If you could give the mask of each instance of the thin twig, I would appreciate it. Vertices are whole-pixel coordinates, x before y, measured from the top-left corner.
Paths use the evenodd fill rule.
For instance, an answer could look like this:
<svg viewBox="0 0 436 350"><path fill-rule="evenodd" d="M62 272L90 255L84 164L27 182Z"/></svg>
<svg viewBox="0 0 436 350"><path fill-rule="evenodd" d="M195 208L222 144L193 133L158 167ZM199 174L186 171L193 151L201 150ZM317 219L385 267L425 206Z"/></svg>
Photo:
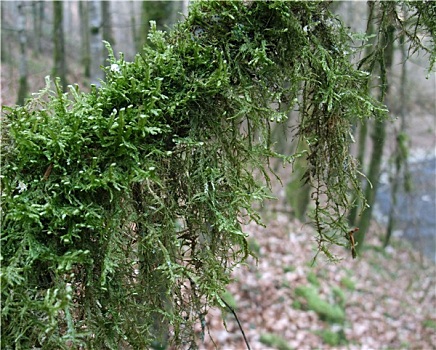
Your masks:
<svg viewBox="0 0 436 350"><path fill-rule="evenodd" d="M238 324L239 328L240 329L244 339L246 345L248 350L251 350L250 346L247 339L241 324L238 318L236 313L232 307L223 299L221 297L221 299L228 309L231 311L235 318Z"/></svg>

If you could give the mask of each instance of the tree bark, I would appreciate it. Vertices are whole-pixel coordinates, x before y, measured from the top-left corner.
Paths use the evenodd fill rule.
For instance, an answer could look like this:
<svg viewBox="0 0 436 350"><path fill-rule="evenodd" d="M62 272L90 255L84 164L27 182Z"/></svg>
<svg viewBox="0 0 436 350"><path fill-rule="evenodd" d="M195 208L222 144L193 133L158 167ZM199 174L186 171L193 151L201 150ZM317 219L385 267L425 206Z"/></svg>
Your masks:
<svg viewBox="0 0 436 350"><path fill-rule="evenodd" d="M358 244L356 248L358 252L362 250L365 234L369 228L372 217L376 194L378 189L378 184L384 147L386 135L386 126L384 120L376 120L372 137L372 151L368 177L370 183L366 183L365 196L369 207L364 211L359 222L359 230L355 235L355 239ZM383 9L381 15L382 45L383 49L379 59L380 67L380 102L389 104L387 98L389 91L389 85L388 78L393 62L395 26L389 22L389 7ZM391 3L385 6L395 6L395 3Z"/></svg>
<svg viewBox="0 0 436 350"><path fill-rule="evenodd" d="M89 1L90 36L90 55L91 59L90 68L90 76L91 84L100 85L100 80L103 79L103 72L100 67L103 63L103 44L102 27L101 4L98 0Z"/></svg>
<svg viewBox="0 0 436 350"><path fill-rule="evenodd" d="M176 20L176 5L178 5L178 2L172 1L142 1L141 20L141 44L143 45L147 42L147 38L150 24L148 23L152 20L155 21L158 30L166 30L166 28L172 25Z"/></svg>
<svg viewBox="0 0 436 350"><path fill-rule="evenodd" d="M396 136L396 147L393 155L395 167L390 178L391 188L391 204L389 212L388 221L385 238L383 244L385 248L389 245L391 236L394 229L396 220L395 216L398 196L398 192L400 188L401 181L403 181L405 193L411 188L409 183L410 179L408 168L408 152L409 144L407 136L407 123L406 119L407 109L407 96L406 92L407 86L407 49L405 43L405 35L403 34L400 39L400 45L402 66L401 71L400 85L399 89L400 95L400 109L399 113L400 119L400 126Z"/></svg>
<svg viewBox="0 0 436 350"><path fill-rule="evenodd" d="M357 126L358 133L357 142L357 156L356 158L358 163L362 168L363 172L365 172L365 153L367 145L368 127L369 120L364 120L359 124ZM368 16L366 34L369 35L373 35L375 32L374 23L373 25L374 15L374 4L368 1ZM348 216L348 220L351 226L355 226L357 222L357 217L358 213L362 210L362 204L358 202L356 197L352 200L356 201L355 205L350 211ZM373 38L368 40L372 45L367 46L364 52L364 57L368 57L371 53L374 48L375 41ZM374 79L370 79L368 84L372 83Z"/></svg>
<svg viewBox="0 0 436 350"><path fill-rule="evenodd" d="M67 86L66 77L66 68L65 45L64 39L63 20L63 1L55 0L53 3L53 30L54 52L54 66L53 75L60 78L62 87L65 92Z"/></svg>
<svg viewBox="0 0 436 350"><path fill-rule="evenodd" d="M112 25L111 6L111 2L109 1L101 1L102 17L102 32L103 40L108 41L111 45L115 45L115 40L113 36Z"/></svg>
<svg viewBox="0 0 436 350"><path fill-rule="evenodd" d="M91 59L90 46L90 40L89 17L89 6L88 2L80 1L79 2L80 25L81 47L81 60L84 71L84 75L86 78L90 78L90 63Z"/></svg>
<svg viewBox="0 0 436 350"><path fill-rule="evenodd" d="M19 76L19 87L17 100L17 104L23 105L28 92L28 82L27 78L28 74L27 57L27 47L26 24L26 20L24 10L24 2L20 1L17 6L18 12L18 27L20 47L20 53Z"/></svg>

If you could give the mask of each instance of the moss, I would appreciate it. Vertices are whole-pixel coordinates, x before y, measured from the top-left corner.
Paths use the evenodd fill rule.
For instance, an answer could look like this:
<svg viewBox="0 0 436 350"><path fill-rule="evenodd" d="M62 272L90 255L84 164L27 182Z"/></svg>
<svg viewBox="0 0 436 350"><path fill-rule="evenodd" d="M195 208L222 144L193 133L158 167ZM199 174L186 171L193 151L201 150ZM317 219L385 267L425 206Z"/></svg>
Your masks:
<svg viewBox="0 0 436 350"><path fill-rule="evenodd" d="M337 346L346 343L345 333L341 330L337 332L336 332L329 330L318 330L320 331L315 331L315 334L319 335L322 339L323 343L332 346Z"/></svg>
<svg viewBox="0 0 436 350"><path fill-rule="evenodd" d="M436 320L430 319L428 319L423 321L423 327L429 328L436 329Z"/></svg>
<svg viewBox="0 0 436 350"><path fill-rule="evenodd" d="M260 336L260 342L266 345L274 348L280 350L292 350L292 348L290 347L285 339L279 335L271 333L265 333Z"/></svg>
<svg viewBox="0 0 436 350"><path fill-rule="evenodd" d="M334 286L332 289L333 294L336 302L342 308L346 307L345 306L346 299L344 291L338 286Z"/></svg>
<svg viewBox="0 0 436 350"><path fill-rule="evenodd" d="M284 266L283 268L283 272L286 273L295 271L296 267L294 266L288 265L290 266Z"/></svg>
<svg viewBox="0 0 436 350"><path fill-rule="evenodd" d="M355 289L355 283L351 278L347 277L343 277L341 280L340 284L349 290L352 291L356 290Z"/></svg>
<svg viewBox="0 0 436 350"><path fill-rule="evenodd" d="M291 305L292 307L293 308L297 310L301 310L302 308L301 302L297 301L299 300L294 300Z"/></svg>
<svg viewBox="0 0 436 350"><path fill-rule="evenodd" d="M320 285L319 279L313 271L309 271L309 273L307 275L307 280L313 285L319 287Z"/></svg>
<svg viewBox="0 0 436 350"><path fill-rule="evenodd" d="M314 311L319 315L320 319L324 320L331 323L343 323L345 319L345 313L343 309L337 305L330 305L327 301L323 300L316 289L312 286L300 286L295 289L296 295L300 297L305 301L307 308Z"/></svg>

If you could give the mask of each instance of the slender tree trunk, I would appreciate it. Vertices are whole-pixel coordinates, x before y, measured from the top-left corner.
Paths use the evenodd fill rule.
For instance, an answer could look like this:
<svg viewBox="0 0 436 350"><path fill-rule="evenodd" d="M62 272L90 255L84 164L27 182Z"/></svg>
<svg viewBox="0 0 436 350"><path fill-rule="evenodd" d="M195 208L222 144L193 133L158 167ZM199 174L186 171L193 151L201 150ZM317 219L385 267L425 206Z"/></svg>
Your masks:
<svg viewBox="0 0 436 350"><path fill-rule="evenodd" d="M396 137L396 147L393 155L395 167L390 179L391 187L391 204L389 212L388 222L384 244L383 244L385 248L389 245L391 236L395 225L395 216L397 204L398 192L402 181L403 180L405 192L407 192L410 188L410 176L408 176L408 151L409 145L406 131L407 129L406 115L407 103L406 101L407 97L406 91L407 85L407 51L405 43L405 37L403 33L400 39L400 46L402 61L402 65L400 85L400 127Z"/></svg>
<svg viewBox="0 0 436 350"><path fill-rule="evenodd" d="M89 17L89 6L88 2L80 1L79 2L80 25L81 47L81 60L84 71L84 75L86 78L90 78L90 63L91 59L90 46L90 40Z"/></svg>
<svg viewBox="0 0 436 350"><path fill-rule="evenodd" d="M67 86L66 77L66 69L65 46L64 40L63 19L63 1L54 0L53 3L53 30L54 52L54 66L53 75L60 78L63 89L65 91Z"/></svg>
<svg viewBox="0 0 436 350"><path fill-rule="evenodd" d="M182 0L182 12L183 16L188 16L189 8L189 0Z"/></svg>
<svg viewBox="0 0 436 350"><path fill-rule="evenodd" d="M89 2L90 34L90 51L91 55L90 72L90 76L91 84L100 85L100 80L103 79L103 72L100 67L104 63L103 58L103 46L102 39L103 41L102 29L101 4L99 0L94 0Z"/></svg>
<svg viewBox="0 0 436 350"><path fill-rule="evenodd" d="M1 14L1 53L1 62L8 62L9 60L8 50L6 50L5 39L6 39L5 32L5 17L4 10L5 12L4 6L4 2L0 2L0 6L1 6L0 10Z"/></svg>
<svg viewBox="0 0 436 350"><path fill-rule="evenodd" d="M130 23L131 21L132 36L134 51L137 52L140 50L140 40L138 34L138 32L136 26L136 15L137 11L136 2L132 0L130 2L130 19L131 17Z"/></svg>
<svg viewBox="0 0 436 350"><path fill-rule="evenodd" d="M147 42L147 38L149 30L149 23L151 20L155 21L158 30L165 30L175 22L175 18L174 14L178 12L174 9L179 2L171 1L163 1L160 0L156 1L142 1L141 18L141 44L143 45Z"/></svg>
<svg viewBox="0 0 436 350"><path fill-rule="evenodd" d="M375 199L378 188L378 183L380 174L382 158L386 136L385 121L376 119L372 136L372 151L370 165L368 175L368 179L372 184L367 183L365 190L365 197L369 206L363 213L359 223L359 230L356 234L355 237L357 244L357 251L362 250L365 234L368 230L372 216ZM395 28L392 24L388 23L383 24L383 21L388 22L389 10L385 10L382 16L382 47L384 47L383 53L380 58L380 78L381 82L380 101L388 105L387 97L389 92L388 76L392 66L393 60L394 46L393 44L394 40ZM393 3L387 6L395 6L395 3Z"/></svg>
<svg viewBox="0 0 436 350"><path fill-rule="evenodd" d="M18 4L18 27L20 47L20 53L19 76L19 85L17 101L17 105L23 105L28 92L28 82L27 78L28 74L27 59L27 47L26 24L26 20L24 10L24 2L20 1Z"/></svg>
<svg viewBox="0 0 436 350"><path fill-rule="evenodd" d="M108 41L111 45L115 45L115 40L113 36L112 25L111 5L111 1L101 1L102 15L102 32L103 40Z"/></svg>
<svg viewBox="0 0 436 350"><path fill-rule="evenodd" d="M365 164L365 154L367 143L368 126L368 122L369 121L365 120L357 125L358 134L357 141L357 159L358 163L362 168L363 172L365 172L364 166ZM375 31L373 22L374 18L374 4L368 1L368 16L366 34L369 35L373 35ZM362 209L361 203L356 202L354 207L350 211L348 216L348 220L351 226L355 226L357 221L357 215ZM374 48L374 41L373 37L369 42L373 45L368 45L364 51L364 57L368 57L371 53ZM370 79L368 84L372 84L372 79ZM357 201L357 196L352 200Z"/></svg>

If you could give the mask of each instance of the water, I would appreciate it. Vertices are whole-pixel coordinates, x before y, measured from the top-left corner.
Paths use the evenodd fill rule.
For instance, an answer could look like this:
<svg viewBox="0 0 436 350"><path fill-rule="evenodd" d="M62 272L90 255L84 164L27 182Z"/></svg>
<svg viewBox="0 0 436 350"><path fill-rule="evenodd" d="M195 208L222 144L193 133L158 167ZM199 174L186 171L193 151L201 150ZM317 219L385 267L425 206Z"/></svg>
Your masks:
<svg viewBox="0 0 436 350"><path fill-rule="evenodd" d="M395 231L396 235L401 236L410 241L414 247L418 249L425 255L436 262L436 157L419 160L414 160L409 165L412 182L412 189L410 193L406 193L404 189L403 183L401 183L399 192L397 196L397 204L395 210ZM376 203L374 207L375 218L380 222L386 225L392 201L391 202L390 186L387 180L387 174L382 175L376 197Z"/></svg>

